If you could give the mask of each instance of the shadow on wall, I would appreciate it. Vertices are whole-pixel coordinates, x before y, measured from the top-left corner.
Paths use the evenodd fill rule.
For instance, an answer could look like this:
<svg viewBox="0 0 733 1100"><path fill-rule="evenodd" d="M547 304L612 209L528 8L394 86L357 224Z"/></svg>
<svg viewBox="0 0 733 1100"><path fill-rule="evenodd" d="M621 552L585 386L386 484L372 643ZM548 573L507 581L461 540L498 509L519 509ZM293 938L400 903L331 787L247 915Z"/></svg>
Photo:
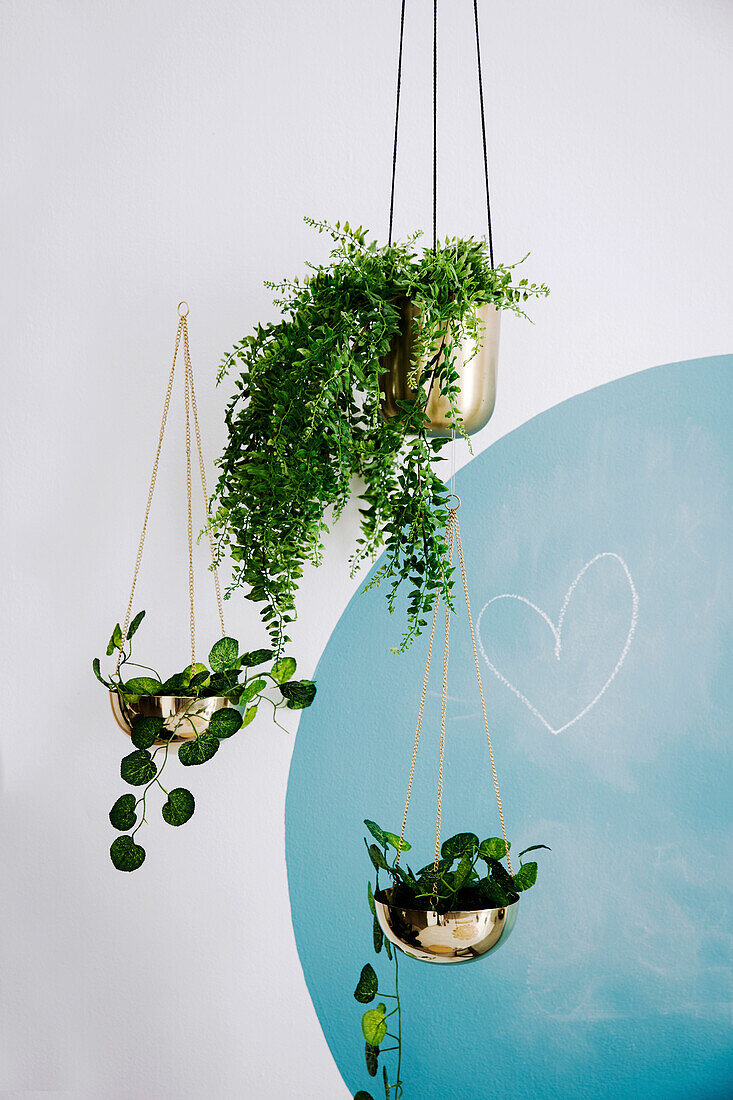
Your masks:
<svg viewBox="0 0 733 1100"><path fill-rule="evenodd" d="M726 579L726 504L731 453L730 356L665 365L599 387L545 412L484 451L457 476L472 601L478 611L484 680L510 838L516 847L547 842L537 887L523 899L511 944L479 965L446 971L405 959L400 971L405 1029L403 1061L406 1100L434 1095L476 1100L509 1091L537 1099L640 1096L660 1100L723 1097L733 1076L729 1023L731 904L720 875L731 814L730 760L723 735L733 679L721 662L730 634L730 589ZM390 629L379 594L356 595L341 618L318 667L319 703L302 718L291 768L286 815L288 870L295 932L303 969L324 1033L349 1089L369 1088L354 989L362 964L387 965L373 956L365 886L370 870L361 840L365 816L399 831L426 645L424 638L403 658L388 653ZM497 825L467 625L460 613L452 628L443 836L464 828L492 836ZM423 864L431 856L439 705L438 670L431 685L407 835Z"/></svg>

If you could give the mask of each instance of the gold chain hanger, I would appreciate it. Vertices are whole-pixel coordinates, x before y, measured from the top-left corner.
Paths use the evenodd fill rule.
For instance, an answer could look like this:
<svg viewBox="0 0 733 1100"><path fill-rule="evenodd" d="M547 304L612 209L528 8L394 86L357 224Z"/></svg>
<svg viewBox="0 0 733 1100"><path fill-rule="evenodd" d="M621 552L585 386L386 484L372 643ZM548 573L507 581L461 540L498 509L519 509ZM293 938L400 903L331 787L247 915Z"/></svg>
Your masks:
<svg viewBox="0 0 733 1100"><path fill-rule="evenodd" d="M449 508L445 539L447 549L444 555L444 566L450 569L452 565L454 544L458 551L464 595L466 604L476 672L485 730L489 751L494 789L503 838L507 849L506 857L509 873L513 875L497 773L484 696L468 587L464 557L457 512L461 502L457 494L450 494L459 502L453 507ZM440 853L440 848L447 697L450 625L450 608L446 605L442 692L436 820L436 840L433 870L437 875ZM399 866L413 784L417 755L421 736L424 711L440 597L440 592L436 592L425 672L421 694L401 831L395 864ZM437 898L434 892L433 900L434 906Z"/></svg>
<svg viewBox="0 0 733 1100"><path fill-rule="evenodd" d="M182 341L185 371L184 378L185 429L187 506L187 538L188 544L191 653L191 664L195 665L195 621L194 594L191 447L191 419L193 423L196 440L201 481L207 521L210 515L203 454L197 410L190 353L187 320L190 306L183 300L178 307L179 320L175 340L173 358L164 399L162 418L149 488L144 517L134 569L131 590L122 631L122 641L115 670L119 672L122 656L122 649L127 639L136 587L154 492L174 381L178 353ZM215 560L215 555L212 532L207 525L216 596L222 636L226 635L220 586Z"/></svg>

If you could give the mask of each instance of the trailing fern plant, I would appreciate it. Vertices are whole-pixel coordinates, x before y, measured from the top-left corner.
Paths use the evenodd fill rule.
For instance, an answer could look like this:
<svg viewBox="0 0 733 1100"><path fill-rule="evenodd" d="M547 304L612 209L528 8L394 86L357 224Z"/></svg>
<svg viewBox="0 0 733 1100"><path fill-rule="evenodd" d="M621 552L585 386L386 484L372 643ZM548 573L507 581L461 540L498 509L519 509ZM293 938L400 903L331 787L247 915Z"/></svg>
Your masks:
<svg viewBox="0 0 733 1100"><path fill-rule="evenodd" d="M221 456L211 524L219 560L228 549L234 564L232 588L244 587L248 598L259 603L275 652L280 653L295 615L296 594L305 563L321 562L324 536L350 499L353 479L357 479L362 528L351 563L353 571L385 547L387 560L370 584L386 583L389 610L394 610L402 587L407 587L407 622L398 650L405 650L425 625L425 617L438 590L450 603L451 575L443 566L447 489L435 466L448 439L428 437L425 410L431 386L449 399L456 433L462 432L456 405L458 375L454 363L458 346L466 336L480 336L476 309L486 303L524 316L523 305L531 296L546 295L547 288L516 277L516 266L491 266L487 243L473 238L444 240L435 250L417 248L418 233L405 242L382 246L368 241L364 229L305 220L334 241L329 263L310 266L307 277L271 284L283 317L243 338L222 361L218 380L235 371L234 392L226 411L228 440ZM407 299L415 308L414 400L400 402L398 415L384 420L380 414L380 377L383 360L400 331L402 306Z"/></svg>
<svg viewBox="0 0 733 1100"><path fill-rule="evenodd" d="M118 870L130 872L142 866L147 852L134 838L146 820L149 792L157 786L166 797L160 810L164 821L175 828L185 824L195 812L194 796L186 787L166 788L160 780L169 761L171 741L182 733L188 737L178 748L178 759L184 767L202 765L218 752L220 743L254 721L261 703L271 704L274 716L281 707L298 710L310 706L316 696L315 682L292 679L297 667L293 657L281 657L273 662L274 652L268 648L240 654L237 640L225 636L215 643L209 654L209 667L199 662L163 680L155 669L132 662L132 642L145 614L143 610L134 617L125 637L119 622L113 630L106 652L108 658L118 654L114 672L107 679L102 675L100 658L93 659L93 671L100 682L134 713L144 697L173 696L183 701L171 718L138 714L132 721L131 739L135 750L123 757L120 770L122 780L142 793L123 793L115 802L108 816L112 827L125 835L115 838L109 851L112 862ZM210 698L226 698L231 705L215 711L207 721L201 720L202 702ZM128 665L155 675L126 677ZM279 698L273 699L267 689L279 691Z"/></svg>

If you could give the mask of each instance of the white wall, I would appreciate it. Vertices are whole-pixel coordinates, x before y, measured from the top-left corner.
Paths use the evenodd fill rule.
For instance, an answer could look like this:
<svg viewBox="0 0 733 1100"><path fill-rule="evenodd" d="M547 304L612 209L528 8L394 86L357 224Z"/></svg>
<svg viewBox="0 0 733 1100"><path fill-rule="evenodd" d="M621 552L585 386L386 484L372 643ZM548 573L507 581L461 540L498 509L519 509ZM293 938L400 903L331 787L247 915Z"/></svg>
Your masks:
<svg viewBox="0 0 733 1100"><path fill-rule="evenodd" d="M7 698L0 742L0 1088L7 1095L124 1098L345 1096L302 981L289 919L283 848L283 804L292 740L263 721L225 746L217 760L190 778L199 804L194 820L178 833L155 821L147 829L148 862L136 875L121 876L109 865L107 810L122 788L117 769L125 745L90 670L126 600L180 297L189 299L193 357L208 455L221 446L224 392L213 387L215 363L231 343L273 308L262 280L298 272L327 246L301 222L302 213L361 222L385 236L399 1L319 0L313 3L3 0L1 45L2 285L3 665ZM497 256L513 261L532 248L527 273L552 285L551 298L533 307L534 327L508 319L503 337L499 407L478 448L570 394L657 363L731 351L730 54L733 7L727 0L482 1ZM441 0L440 230L482 232L482 186L470 0ZM168 669L186 661L186 597L181 409L178 402L159 484L137 604L150 612L140 642ZM397 233L429 225L430 9L426 0L408 0L403 127L397 191ZM355 526L349 515L333 534L324 568L306 578L294 647L309 674L352 590L345 563ZM236 597L227 607L230 629L250 647L264 642L250 605ZM201 639L214 638L215 615L201 555Z"/></svg>

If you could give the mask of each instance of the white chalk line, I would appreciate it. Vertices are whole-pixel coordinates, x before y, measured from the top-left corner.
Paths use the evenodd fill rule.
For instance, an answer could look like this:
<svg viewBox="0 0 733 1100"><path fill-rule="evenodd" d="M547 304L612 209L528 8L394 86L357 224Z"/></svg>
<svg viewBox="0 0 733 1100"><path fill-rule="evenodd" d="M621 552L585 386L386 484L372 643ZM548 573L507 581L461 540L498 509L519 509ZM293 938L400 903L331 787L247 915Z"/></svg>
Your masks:
<svg viewBox="0 0 733 1100"><path fill-rule="evenodd" d="M583 566L573 581L565 596L557 624L553 623L545 612L523 596L516 594L502 594L494 597L485 604L478 616L476 630L478 643L483 657L490 669L499 680L514 693L545 726L550 732L556 735L564 731L582 719L599 701L618 674L627 656L637 626L639 598L629 570L621 556L613 552L601 552ZM600 690L587 706L570 721L561 727L553 728L541 713L522 692L509 681L489 659L483 644L481 634L481 621L484 613L490 605L499 600L510 599L516 600L525 604L542 617L551 630L555 640L554 650L556 659L560 661L562 648L562 628L568 605L579 582L590 567L603 558L612 558L619 562L628 581L632 597L632 610L628 634L620 656L613 671Z"/></svg>

